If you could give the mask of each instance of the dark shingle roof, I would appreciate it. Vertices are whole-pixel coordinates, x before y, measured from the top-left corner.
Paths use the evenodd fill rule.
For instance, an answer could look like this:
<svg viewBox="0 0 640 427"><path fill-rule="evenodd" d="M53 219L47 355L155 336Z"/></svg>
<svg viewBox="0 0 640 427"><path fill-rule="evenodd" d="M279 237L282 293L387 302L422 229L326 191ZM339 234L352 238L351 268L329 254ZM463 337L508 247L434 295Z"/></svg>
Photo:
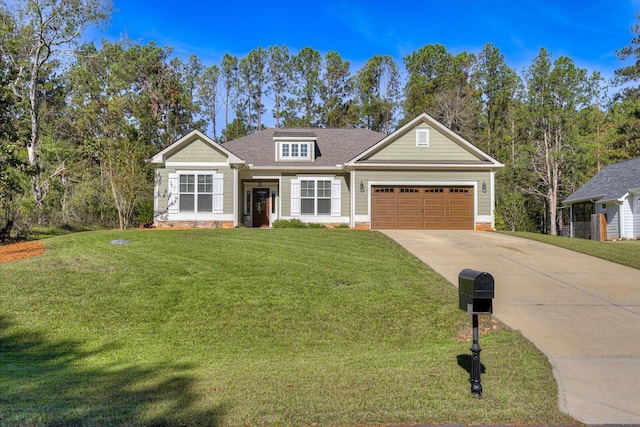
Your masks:
<svg viewBox="0 0 640 427"><path fill-rule="evenodd" d="M335 129L313 128L270 128L224 143L224 147L248 163L257 166L283 166L290 167L303 166L334 167L350 160L385 137L384 134L366 129ZM317 137L316 157L315 162L303 161L276 161L274 136L281 137Z"/></svg>
<svg viewBox="0 0 640 427"><path fill-rule="evenodd" d="M640 189L640 157L628 160L610 165L604 168L583 186L566 199L563 203L567 204L588 200L610 201L618 199L622 197L631 190L636 190Z"/></svg>

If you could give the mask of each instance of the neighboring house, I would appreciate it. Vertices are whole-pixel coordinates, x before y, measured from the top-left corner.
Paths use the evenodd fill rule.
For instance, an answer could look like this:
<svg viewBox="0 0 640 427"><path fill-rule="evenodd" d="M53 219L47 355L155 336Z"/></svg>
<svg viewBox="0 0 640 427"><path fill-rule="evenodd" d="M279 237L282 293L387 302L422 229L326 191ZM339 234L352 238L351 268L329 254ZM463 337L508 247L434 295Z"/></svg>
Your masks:
<svg viewBox="0 0 640 427"><path fill-rule="evenodd" d="M221 145L197 131L193 131L154 156L150 161L157 166L154 197L155 227L269 227L277 220L299 219L304 222L356 228L386 229L393 228L416 229L494 229L495 173L503 165L426 114L422 114L388 136L365 129L266 129Z"/></svg>
<svg viewBox="0 0 640 427"><path fill-rule="evenodd" d="M562 204L570 206L570 237L576 237L591 238L591 214L604 214L606 218L607 240L640 238L640 157L613 164L605 167L583 186L566 199Z"/></svg>

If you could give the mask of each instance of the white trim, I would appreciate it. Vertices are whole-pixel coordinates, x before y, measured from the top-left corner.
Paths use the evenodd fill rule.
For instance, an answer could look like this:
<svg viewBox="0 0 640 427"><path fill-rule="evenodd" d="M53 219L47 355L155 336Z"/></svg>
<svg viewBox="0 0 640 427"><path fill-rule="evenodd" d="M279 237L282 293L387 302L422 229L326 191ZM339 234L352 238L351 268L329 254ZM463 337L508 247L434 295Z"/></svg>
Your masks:
<svg viewBox="0 0 640 427"><path fill-rule="evenodd" d="M165 167L193 167L206 168L210 168L229 167L228 163L214 162L166 162Z"/></svg>
<svg viewBox="0 0 640 427"><path fill-rule="evenodd" d="M317 137L315 136L308 136L304 137L300 136L275 136L271 138L275 141L300 141L304 142L311 141L317 141Z"/></svg>
<svg viewBox="0 0 640 427"><path fill-rule="evenodd" d="M239 185L239 172L237 168L233 168L233 208L232 210L234 218L234 227L238 227L239 223L238 203L238 199L240 190Z"/></svg>
<svg viewBox="0 0 640 427"><path fill-rule="evenodd" d="M154 224L156 224L157 220L159 204L160 190L160 186L161 174L159 169L156 169L154 175L154 214L153 216Z"/></svg>
<svg viewBox="0 0 640 427"><path fill-rule="evenodd" d="M492 231L496 229L495 224L495 208L496 204L495 195L495 171L492 170L490 173L490 210L491 214L490 215L491 219L490 219Z"/></svg>
<svg viewBox="0 0 640 427"><path fill-rule="evenodd" d="M173 213L167 215L165 221L220 221L231 222L235 219L233 214L214 214L210 212L202 213L184 212L186 213Z"/></svg>
<svg viewBox="0 0 640 427"><path fill-rule="evenodd" d="M277 171L290 171L294 173L303 173L300 171L310 171L316 173L321 173L324 171L329 171L333 172L338 171L343 171L344 169L342 165L334 166L336 167L328 166L267 166L255 166L251 164L249 166L251 170L262 171L266 170Z"/></svg>
<svg viewBox="0 0 640 427"><path fill-rule="evenodd" d="M302 222L312 224L322 223L331 224L348 224L350 220L350 216L330 216L324 215L318 216L305 215L301 216L284 216L280 218L284 220L294 219L298 219Z"/></svg>
<svg viewBox="0 0 640 427"><path fill-rule="evenodd" d="M463 170L467 171L471 169L489 169L493 170L497 167L502 167L489 163L385 163L379 162L381 163L359 163L355 165L347 164L350 169L355 166L358 170L375 169L396 170L413 170L418 169L425 170L444 169L452 171L459 170Z"/></svg>
<svg viewBox="0 0 640 427"><path fill-rule="evenodd" d="M350 216L349 224L350 228L355 228L355 215L356 195L356 191L359 191L359 184L356 185L356 171L351 169L350 174L350 185L351 191L349 191L350 201L350 213L349 218Z"/></svg>

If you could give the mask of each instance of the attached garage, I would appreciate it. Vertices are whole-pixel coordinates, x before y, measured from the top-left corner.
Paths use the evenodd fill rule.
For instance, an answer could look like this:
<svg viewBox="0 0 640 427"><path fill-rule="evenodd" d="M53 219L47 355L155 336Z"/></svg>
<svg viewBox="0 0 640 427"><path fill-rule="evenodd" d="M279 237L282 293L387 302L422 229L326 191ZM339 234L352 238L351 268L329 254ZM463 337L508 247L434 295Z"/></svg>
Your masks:
<svg viewBox="0 0 640 427"><path fill-rule="evenodd" d="M371 190L371 228L376 229L441 229L474 230L474 198L473 187L459 186L373 186Z"/></svg>

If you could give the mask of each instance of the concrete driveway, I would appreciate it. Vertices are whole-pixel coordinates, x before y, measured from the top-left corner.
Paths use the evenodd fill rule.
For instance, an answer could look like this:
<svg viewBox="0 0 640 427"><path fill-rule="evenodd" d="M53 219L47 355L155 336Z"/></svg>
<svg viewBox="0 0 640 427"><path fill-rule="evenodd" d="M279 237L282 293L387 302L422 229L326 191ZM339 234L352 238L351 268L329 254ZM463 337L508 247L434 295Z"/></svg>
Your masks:
<svg viewBox="0 0 640 427"><path fill-rule="evenodd" d="M456 286L459 272L466 267L491 273L495 280L494 316L512 328L519 330L547 356L552 365L559 389L560 408L581 422L588 424L640 424L640 271L530 240L489 232L467 231L435 231L390 230L383 231Z"/></svg>

